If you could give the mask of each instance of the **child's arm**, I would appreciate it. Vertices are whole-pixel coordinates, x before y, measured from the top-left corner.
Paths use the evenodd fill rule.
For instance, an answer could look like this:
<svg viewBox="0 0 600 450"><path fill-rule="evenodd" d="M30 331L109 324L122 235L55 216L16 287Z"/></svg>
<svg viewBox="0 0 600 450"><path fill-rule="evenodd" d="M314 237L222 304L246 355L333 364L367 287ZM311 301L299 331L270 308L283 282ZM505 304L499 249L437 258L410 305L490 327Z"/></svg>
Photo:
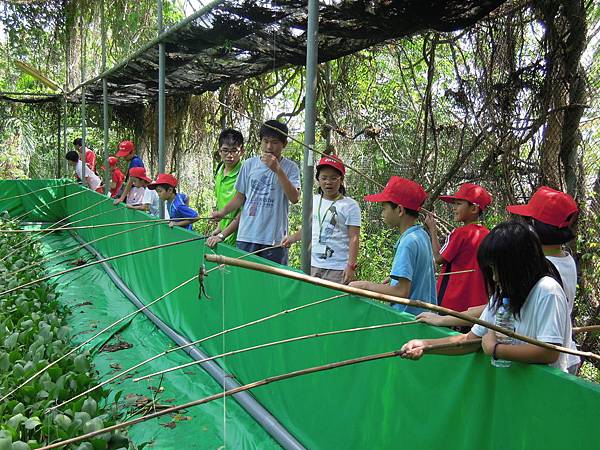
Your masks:
<svg viewBox="0 0 600 450"><path fill-rule="evenodd" d="M494 356L494 349L496 359L502 359L520 362L536 364L552 364L556 362L560 354L558 351L553 350L526 343L517 345L511 345L498 343L496 333L489 330L482 338L482 347L485 353L490 356Z"/></svg>
<svg viewBox="0 0 600 450"><path fill-rule="evenodd" d="M242 207L246 199L245 195L238 191L235 195L220 211L216 211L211 214L211 217L215 220L220 220L224 218L229 213L238 209Z"/></svg>
<svg viewBox="0 0 600 450"><path fill-rule="evenodd" d="M434 259L437 264L443 264L447 262L440 254L441 247L439 241L437 230L437 225L433 214L428 213L424 222L429 230L431 238L432 247L433 255Z"/></svg>
<svg viewBox="0 0 600 450"><path fill-rule="evenodd" d="M278 159L271 154L267 153L262 153L261 159L264 163L270 169L276 174L279 182L286 196L291 203L294 204L298 203L300 196L300 190L293 185L289 179L287 175L279 163Z"/></svg>
<svg viewBox="0 0 600 450"><path fill-rule="evenodd" d="M467 326L472 325L472 322L448 315L443 316L430 312L423 312L416 316L416 319L421 322L436 326L443 326L447 327L456 326ZM471 307L464 313L473 317L479 318L485 308L484 304L479 306Z"/></svg>
<svg viewBox="0 0 600 450"><path fill-rule="evenodd" d="M144 211L149 211L150 209L150 205L148 204L137 204L135 205L129 204L125 206L128 207L126 208L132 209Z"/></svg>
<svg viewBox="0 0 600 450"><path fill-rule="evenodd" d="M375 283L367 281L354 281L350 283L350 286L371 291L403 298L408 298L410 293L411 281L405 278L399 278L397 285Z"/></svg>
<svg viewBox="0 0 600 450"><path fill-rule="evenodd" d="M121 196L113 201L114 205L117 205L122 202L127 198L127 196L131 189L132 185L132 180L133 179L129 178Z"/></svg>
<svg viewBox="0 0 600 450"><path fill-rule="evenodd" d="M215 232L207 239L206 244L208 247L213 248L219 243L224 241L227 237L236 232L239 226L239 220L242 212L239 212L229 225L221 232L220 227L217 227L216 234Z"/></svg>
<svg viewBox="0 0 600 450"><path fill-rule="evenodd" d="M360 227L356 226L348 226L349 243L349 247L348 260L347 265L344 271L343 278L343 284L347 284L355 279L355 275L358 253L359 245Z"/></svg>
<svg viewBox="0 0 600 450"><path fill-rule="evenodd" d="M470 340L477 339L480 337L471 332L470 332L466 334L462 334L436 339L417 339L411 340L402 346L401 351L402 352L401 357L407 359L417 360L421 358L424 353L424 348L430 345L450 343L461 343ZM482 344L480 341L463 347L434 350L428 353L434 354L455 355L459 355L476 352L481 348Z"/></svg>
<svg viewBox="0 0 600 450"><path fill-rule="evenodd" d="M292 234L284 237L281 243L282 246L288 248L293 244L302 240L302 229L300 228L299 230Z"/></svg>

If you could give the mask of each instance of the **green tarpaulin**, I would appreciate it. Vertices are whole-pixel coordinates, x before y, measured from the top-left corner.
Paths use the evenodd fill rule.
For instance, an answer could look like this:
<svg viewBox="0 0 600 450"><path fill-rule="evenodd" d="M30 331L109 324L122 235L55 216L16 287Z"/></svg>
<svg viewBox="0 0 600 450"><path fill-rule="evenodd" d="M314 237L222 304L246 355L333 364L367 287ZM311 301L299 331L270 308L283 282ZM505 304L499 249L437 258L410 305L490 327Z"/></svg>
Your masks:
<svg viewBox="0 0 600 450"><path fill-rule="evenodd" d="M514 363L510 369L494 369L485 355L481 353L455 357L429 355L417 362L397 358L357 365L289 380L255 389L252 394L305 446L311 449L535 449L598 449L597 423L600 418L600 387L548 367ZM211 272L205 282L209 298L198 299L198 283L192 283L174 293L151 309L174 329L193 340L267 315L334 295L336 292L301 282L232 267ZM419 324L321 338L264 349L229 357L218 362L242 384L290 371L364 355L397 349L410 338L443 336L447 331ZM358 298L345 297L259 324L202 344L207 353L213 354L304 334L406 320L413 316L397 313L385 305ZM146 303L198 273L206 249L200 241L115 260L111 264L130 288ZM179 241L190 237L192 233L160 224L92 244L102 255L109 256L162 243ZM108 200L82 214L107 213L90 220L94 224L147 219L145 214L114 206ZM98 193L87 192L67 199L51 213L72 214L101 199ZM36 189L42 182L6 182L0 182L0 197ZM81 230L79 234L87 241L125 229L125 226ZM76 192L81 188L71 186L51 190L56 196ZM218 252L228 256L242 255L237 249L220 246ZM42 214L28 220L51 220L56 217ZM18 204L9 211L17 215L20 210ZM0 209L8 208L0 200ZM139 372L150 373L151 367ZM30 199L27 208L34 207Z"/></svg>

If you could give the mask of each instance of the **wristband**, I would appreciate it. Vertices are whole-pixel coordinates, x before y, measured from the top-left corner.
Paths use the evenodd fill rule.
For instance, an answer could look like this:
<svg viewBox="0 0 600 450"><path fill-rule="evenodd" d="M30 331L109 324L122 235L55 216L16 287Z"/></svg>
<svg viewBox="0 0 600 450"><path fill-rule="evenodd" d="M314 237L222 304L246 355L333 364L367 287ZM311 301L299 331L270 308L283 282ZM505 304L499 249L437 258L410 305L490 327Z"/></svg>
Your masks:
<svg viewBox="0 0 600 450"><path fill-rule="evenodd" d="M496 342L493 348L492 357L493 360L497 360L497 353L496 355L498 345L500 345L500 342Z"/></svg>
<svg viewBox="0 0 600 450"><path fill-rule="evenodd" d="M222 240L220 241L224 241L225 237L223 234L224 233L220 233L216 235L218 236L216 237L218 237Z"/></svg>

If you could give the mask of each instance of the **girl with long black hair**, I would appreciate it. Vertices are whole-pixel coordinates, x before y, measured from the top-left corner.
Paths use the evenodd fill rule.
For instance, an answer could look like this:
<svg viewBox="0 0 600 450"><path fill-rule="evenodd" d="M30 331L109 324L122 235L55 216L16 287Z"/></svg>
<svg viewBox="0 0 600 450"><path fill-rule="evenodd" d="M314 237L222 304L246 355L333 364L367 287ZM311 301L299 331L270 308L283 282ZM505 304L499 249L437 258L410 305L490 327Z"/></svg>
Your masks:
<svg viewBox="0 0 600 450"><path fill-rule="evenodd" d="M486 280L490 299L480 318L489 322L494 322L496 312L505 296L510 300L510 311L514 315L516 332L544 342L565 346L569 345L572 331L567 302L557 271L544 256L539 238L530 226L521 222L511 221L502 223L495 227L482 242L478 251L478 261ZM495 333L480 325L474 325L469 333L438 339L415 339L408 342L402 347L403 357L409 359L418 359L422 356L424 347L430 344L460 342L481 337L482 343L459 349L439 350L444 354L462 354L476 351L481 347L485 353L493 358L538 364L548 364L566 371L567 367L567 354L518 341L513 345L499 343Z"/></svg>

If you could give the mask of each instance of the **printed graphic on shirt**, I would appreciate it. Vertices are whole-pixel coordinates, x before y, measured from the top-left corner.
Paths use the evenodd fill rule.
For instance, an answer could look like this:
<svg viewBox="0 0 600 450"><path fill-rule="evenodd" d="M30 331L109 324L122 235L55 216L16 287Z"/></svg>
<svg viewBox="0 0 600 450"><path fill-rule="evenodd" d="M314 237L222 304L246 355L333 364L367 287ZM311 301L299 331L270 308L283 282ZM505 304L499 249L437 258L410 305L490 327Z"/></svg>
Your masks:
<svg viewBox="0 0 600 450"><path fill-rule="evenodd" d="M315 254L317 254L319 259L326 260L334 255L335 252L333 248L328 245L332 238L337 224L337 211L334 203L327 209L326 214L329 218L324 218L319 235L318 243L315 244Z"/></svg>
<svg viewBox="0 0 600 450"><path fill-rule="evenodd" d="M273 178L266 175L264 175L259 179L251 179L251 194L249 202L249 209L248 216L256 216L258 210L262 208L267 209L273 209L274 205L274 198L270 195L274 189L272 185Z"/></svg>

